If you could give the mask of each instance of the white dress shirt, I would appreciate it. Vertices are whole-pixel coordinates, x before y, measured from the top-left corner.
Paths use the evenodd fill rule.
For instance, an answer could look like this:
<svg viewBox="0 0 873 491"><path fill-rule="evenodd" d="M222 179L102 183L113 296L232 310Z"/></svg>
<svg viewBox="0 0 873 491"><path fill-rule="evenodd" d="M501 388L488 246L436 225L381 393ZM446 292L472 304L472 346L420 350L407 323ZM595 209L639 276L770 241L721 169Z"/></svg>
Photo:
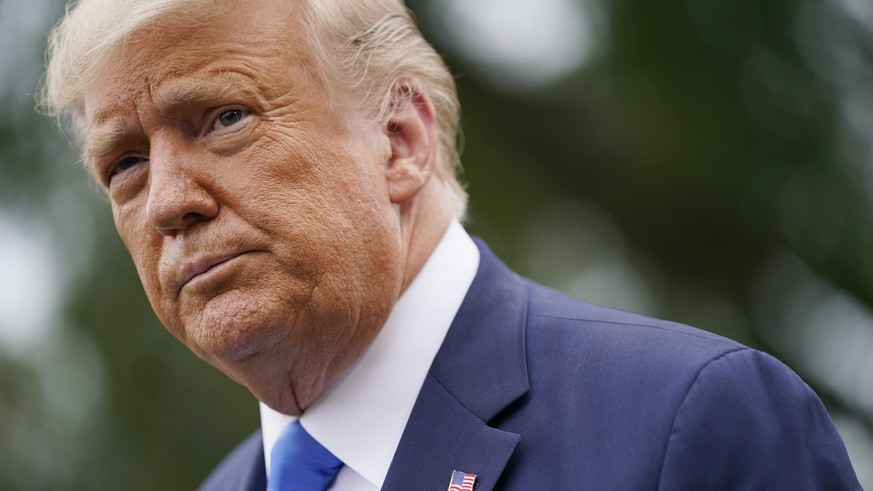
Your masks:
<svg viewBox="0 0 873 491"><path fill-rule="evenodd" d="M352 367L329 386L325 391L300 418L302 426L316 439L345 464L330 489L336 491L373 491L381 488L419 392L435 356L478 270L479 251L459 222L453 220L447 231L419 273L396 303L388 319L370 347ZM266 467L269 476L271 450L282 430L296 418L273 411L261 402L260 407Z"/></svg>

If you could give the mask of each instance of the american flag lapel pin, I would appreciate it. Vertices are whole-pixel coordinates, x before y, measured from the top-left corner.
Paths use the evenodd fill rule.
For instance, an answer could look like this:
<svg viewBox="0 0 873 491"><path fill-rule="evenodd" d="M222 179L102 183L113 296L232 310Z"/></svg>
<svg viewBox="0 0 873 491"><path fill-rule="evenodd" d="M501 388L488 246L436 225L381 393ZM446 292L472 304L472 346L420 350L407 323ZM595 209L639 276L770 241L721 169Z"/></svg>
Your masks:
<svg viewBox="0 0 873 491"><path fill-rule="evenodd" d="M473 491L476 483L476 475L455 470L453 469L448 491Z"/></svg>

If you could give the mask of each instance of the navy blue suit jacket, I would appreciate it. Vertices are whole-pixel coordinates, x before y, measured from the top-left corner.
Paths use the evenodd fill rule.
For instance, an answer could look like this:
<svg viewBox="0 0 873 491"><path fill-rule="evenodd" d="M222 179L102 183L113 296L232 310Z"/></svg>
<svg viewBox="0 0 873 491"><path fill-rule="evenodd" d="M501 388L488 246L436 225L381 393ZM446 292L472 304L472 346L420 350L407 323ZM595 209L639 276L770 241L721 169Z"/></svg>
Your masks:
<svg viewBox="0 0 873 491"><path fill-rule="evenodd" d="M842 441L818 398L792 371L770 356L715 335L686 326L593 305L570 298L515 275L483 245L479 244L482 257L477 275L426 378L384 483L384 490L446 491L453 468L478 475L478 490L715 490L860 490ZM262 491L265 487L263 449L258 431L227 457L202 486L203 491Z"/></svg>

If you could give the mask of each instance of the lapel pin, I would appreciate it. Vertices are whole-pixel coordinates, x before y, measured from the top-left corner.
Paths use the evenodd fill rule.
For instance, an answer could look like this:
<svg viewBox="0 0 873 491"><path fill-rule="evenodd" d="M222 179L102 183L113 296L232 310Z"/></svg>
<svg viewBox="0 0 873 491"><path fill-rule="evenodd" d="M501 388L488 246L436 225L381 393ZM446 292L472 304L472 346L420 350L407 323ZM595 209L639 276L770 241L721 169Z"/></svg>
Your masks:
<svg viewBox="0 0 873 491"><path fill-rule="evenodd" d="M473 491L476 487L476 475L454 470L453 469L448 491Z"/></svg>

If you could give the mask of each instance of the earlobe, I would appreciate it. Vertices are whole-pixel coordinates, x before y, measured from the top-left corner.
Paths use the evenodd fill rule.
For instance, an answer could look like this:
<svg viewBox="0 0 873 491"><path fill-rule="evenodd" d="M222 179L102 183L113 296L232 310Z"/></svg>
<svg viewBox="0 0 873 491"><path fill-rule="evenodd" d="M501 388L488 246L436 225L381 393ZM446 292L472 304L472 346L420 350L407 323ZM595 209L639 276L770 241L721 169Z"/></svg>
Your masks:
<svg viewBox="0 0 873 491"><path fill-rule="evenodd" d="M437 148L436 126L433 106L430 100L413 81L401 80L393 87L391 112L384 129L390 141L391 152L386 170L386 178L390 200L394 203L401 204L410 201L425 187L433 172L436 164Z"/></svg>

